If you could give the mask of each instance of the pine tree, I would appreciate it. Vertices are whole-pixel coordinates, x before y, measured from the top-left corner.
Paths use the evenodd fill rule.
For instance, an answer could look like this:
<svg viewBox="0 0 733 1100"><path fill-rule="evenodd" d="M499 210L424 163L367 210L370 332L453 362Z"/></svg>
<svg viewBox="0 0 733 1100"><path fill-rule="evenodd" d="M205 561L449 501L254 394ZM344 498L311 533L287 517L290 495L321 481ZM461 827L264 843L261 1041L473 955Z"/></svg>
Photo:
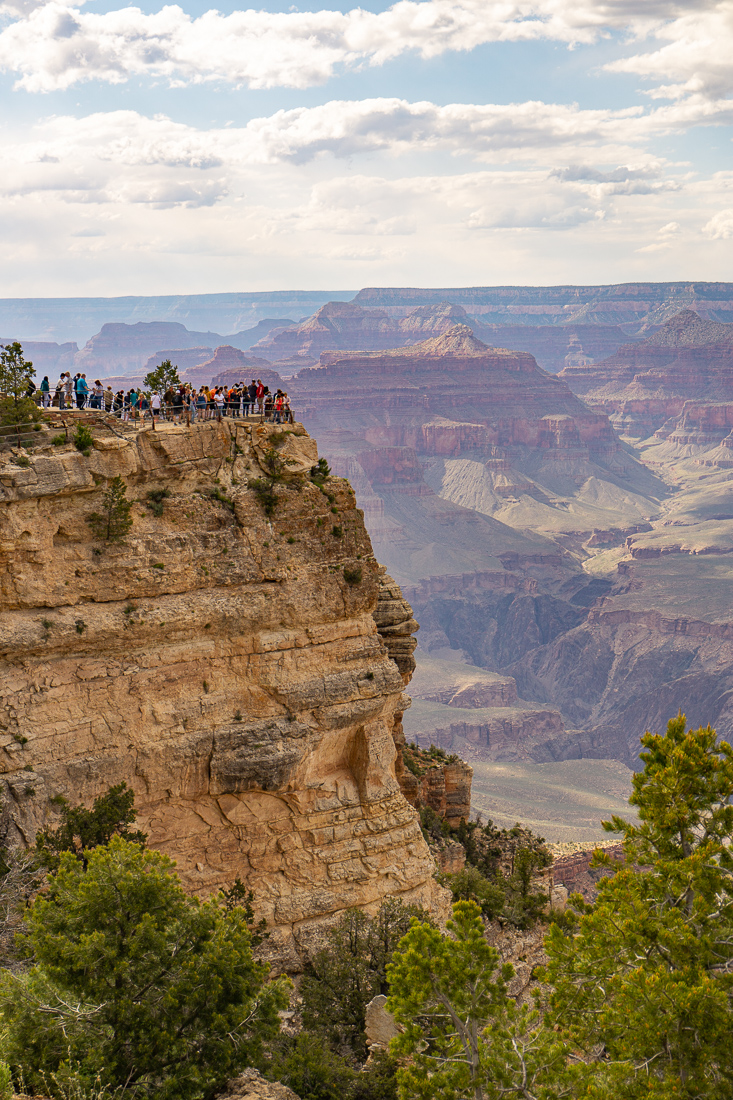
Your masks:
<svg viewBox="0 0 733 1100"><path fill-rule="evenodd" d="M143 383L148 390L154 393L164 394L168 390L173 387L181 384L177 366L173 366L169 359L163 362L145 376Z"/></svg>
<svg viewBox="0 0 733 1100"><path fill-rule="evenodd" d="M121 541L132 527L133 521L131 514L132 504L126 497L126 486L121 476L116 476L111 482L108 489L104 494L102 504L103 508L102 512L93 512L87 518L95 538L109 542Z"/></svg>
<svg viewBox="0 0 733 1100"><path fill-rule="evenodd" d="M403 1059L397 1074L399 1100L557 1100L570 1094L566 1049L553 1032L544 1028L535 1009L517 1008L506 989L514 969L508 964L502 965L497 951L487 943L480 909L473 901L459 901L453 905L453 919L447 923L448 936L429 924L416 922L401 942L387 971L391 991L386 1005L404 1031L391 1045L392 1052Z"/></svg>
<svg viewBox="0 0 733 1100"><path fill-rule="evenodd" d="M634 1100L638 1097L675 1100L728 1100L733 1093L733 1004L733 861L729 852L733 831L733 750L709 727L688 731L682 714L670 722L664 735L646 733L642 739L644 771L634 776L631 804L638 807L639 825L615 817L603 827L624 834L625 865L600 883L598 900L591 909L574 899L581 913L577 929L571 936L554 926L548 937L548 980L556 985L552 1000L555 1020L575 1046L591 1055L586 1095L611 1100Z"/></svg>
<svg viewBox="0 0 733 1100"><path fill-rule="evenodd" d="M142 1100L196 1100L213 1095L242 1068L262 1060L264 1043L279 1034L279 1013L288 1004L287 980L267 982L268 966L253 959L246 914L240 907L228 908L219 897L203 902L186 894L168 857L114 835L108 844L90 850L87 867L70 852L62 853L58 872L50 878L48 888L34 900L26 917L26 937L34 965L26 974L0 974L5 1057L37 1094L47 1095L48 1082L76 1081L73 1096L106 1094L104 1090ZM59 1087L55 1095L72 1095L72 1090Z"/></svg>

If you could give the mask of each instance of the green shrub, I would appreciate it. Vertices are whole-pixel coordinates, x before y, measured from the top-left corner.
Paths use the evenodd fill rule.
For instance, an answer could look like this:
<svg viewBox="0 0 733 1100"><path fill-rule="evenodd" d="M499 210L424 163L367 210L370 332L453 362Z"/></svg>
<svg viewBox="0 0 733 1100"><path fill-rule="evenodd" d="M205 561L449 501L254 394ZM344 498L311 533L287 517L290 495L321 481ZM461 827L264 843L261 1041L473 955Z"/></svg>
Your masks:
<svg viewBox="0 0 733 1100"><path fill-rule="evenodd" d="M166 488L149 491L147 495L146 506L155 516L160 517L164 514L164 500L170 497L170 491Z"/></svg>
<svg viewBox="0 0 733 1100"><path fill-rule="evenodd" d="M60 433L52 437L51 441L52 445L57 446L63 446L67 442L67 438L65 433Z"/></svg>
<svg viewBox="0 0 733 1100"><path fill-rule="evenodd" d="M348 584L354 586L360 584L363 576L362 569L358 567L351 568L351 567L344 566L343 572L344 578Z"/></svg>
<svg viewBox="0 0 733 1100"><path fill-rule="evenodd" d="M4 1062L0 1062L0 1100L12 1100L15 1095L12 1080L12 1074L9 1066Z"/></svg>
<svg viewBox="0 0 733 1100"><path fill-rule="evenodd" d="M85 454L88 454L93 444L93 437L86 425L79 423L73 436L72 440L76 449Z"/></svg>

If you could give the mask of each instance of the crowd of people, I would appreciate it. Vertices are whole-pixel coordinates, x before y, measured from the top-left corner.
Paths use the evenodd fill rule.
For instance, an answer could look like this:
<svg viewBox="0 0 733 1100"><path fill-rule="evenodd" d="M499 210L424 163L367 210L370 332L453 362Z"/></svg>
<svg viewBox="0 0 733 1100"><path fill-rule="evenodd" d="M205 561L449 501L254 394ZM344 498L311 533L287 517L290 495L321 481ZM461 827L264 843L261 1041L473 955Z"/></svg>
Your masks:
<svg viewBox="0 0 733 1100"><path fill-rule="evenodd" d="M151 419L162 419L176 422L215 418L256 416L261 419L278 423L293 423L293 417L288 393L278 388L274 394L260 379L253 379L249 385L239 382L231 386L203 386L196 388L185 382L171 387L163 393L146 391L133 385L129 390L120 389L116 392L96 379L90 386L84 374L78 374L72 378L70 372L64 372L52 393L48 375L44 377L38 389L41 404L47 408L52 405L61 409L97 410L117 415L123 421ZM29 397L36 389L32 382Z"/></svg>

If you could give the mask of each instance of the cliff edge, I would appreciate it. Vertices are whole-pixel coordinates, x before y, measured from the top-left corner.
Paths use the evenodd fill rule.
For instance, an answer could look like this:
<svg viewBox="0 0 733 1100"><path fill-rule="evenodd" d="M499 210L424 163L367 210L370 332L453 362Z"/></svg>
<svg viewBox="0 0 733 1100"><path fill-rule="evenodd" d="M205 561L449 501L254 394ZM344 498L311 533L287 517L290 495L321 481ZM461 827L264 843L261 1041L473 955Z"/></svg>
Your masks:
<svg viewBox="0 0 733 1100"><path fill-rule="evenodd" d="M432 904L434 865L416 819L395 778L396 746L412 662L411 613L396 585L379 570L349 483L336 477L319 486L308 475L317 458L316 444L299 424L284 432L274 425L210 421L127 433L97 423L86 455L69 443L0 457L0 590L2 830L7 844L32 845L37 829L56 820L55 796L86 804L123 779L134 789L140 822L152 844L173 856L188 888L205 895L240 878L255 891L257 908L273 931L269 944L285 968L299 969L299 948L312 924L349 906L376 907L387 894ZM122 477L132 504L132 528L120 544L96 539L88 520L115 476ZM272 451L289 461L269 518L258 494Z"/></svg>

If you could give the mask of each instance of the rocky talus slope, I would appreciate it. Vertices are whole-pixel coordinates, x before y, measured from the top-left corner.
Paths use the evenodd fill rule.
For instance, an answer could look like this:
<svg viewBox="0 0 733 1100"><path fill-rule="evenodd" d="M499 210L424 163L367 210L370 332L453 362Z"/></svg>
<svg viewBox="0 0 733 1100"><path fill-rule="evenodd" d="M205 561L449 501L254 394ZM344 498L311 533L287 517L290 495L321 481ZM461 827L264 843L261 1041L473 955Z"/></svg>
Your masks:
<svg viewBox="0 0 733 1100"><path fill-rule="evenodd" d="M55 820L54 796L87 802L123 779L132 787L149 842L172 855L188 888L205 894L240 877L255 889L258 908L274 931L269 944L283 967L299 968L298 946L314 922L354 904L374 908L386 894L432 903L434 863L395 777L398 734L411 658L411 611L378 567L349 483L332 477L323 491L306 476L317 457L316 444L298 424L286 435L269 425L207 422L124 434L97 427L88 457L69 446L41 446L26 458L5 455L0 466L0 586L2 829L6 843L31 845L37 828ZM123 544L96 541L86 517L101 506L103 493L117 474L125 479L134 523ZM277 485L278 505L269 519L249 479L260 477L272 442L287 459L290 483Z"/></svg>

